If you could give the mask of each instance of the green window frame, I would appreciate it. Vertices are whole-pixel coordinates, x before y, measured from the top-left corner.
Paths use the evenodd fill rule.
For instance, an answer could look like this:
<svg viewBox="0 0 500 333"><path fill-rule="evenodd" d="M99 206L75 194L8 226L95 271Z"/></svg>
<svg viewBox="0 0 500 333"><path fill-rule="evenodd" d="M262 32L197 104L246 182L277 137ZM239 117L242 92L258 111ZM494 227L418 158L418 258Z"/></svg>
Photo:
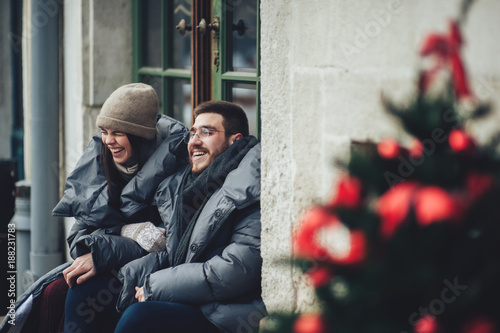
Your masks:
<svg viewBox="0 0 500 333"><path fill-rule="evenodd" d="M173 81L180 79L188 80L193 87L192 79L197 75L192 73L192 69L173 68L173 36L180 32L174 28L180 22L174 22L173 16L174 6L174 1L168 0L161 0L161 66L157 67L142 66L144 53L145 42L143 38L144 20L145 15L141 0L132 0L132 36L133 40L132 61L132 81L137 82L147 82L149 78L156 82L161 82L160 96L161 112L176 119L173 101L175 94ZM256 114L253 120L249 118L249 121L254 121L255 134L260 138L260 12L260 1L256 0L256 43L255 50L256 67L255 71L233 71L230 67L231 60L228 54L231 42L219 36L230 36L232 23L231 12L232 0L212 0L212 15L206 19L219 18L219 32L210 32L212 37L211 48L211 99L233 101L233 91L232 87L239 86L255 88L255 100ZM214 64L215 51L218 51L218 65ZM185 22L190 25L198 25L193 22ZM234 0L236 4L242 2ZM199 33L192 31L186 33ZM205 0L192 0L196 1L207 1Z"/></svg>
<svg viewBox="0 0 500 333"><path fill-rule="evenodd" d="M246 84L255 85L256 101L256 134L260 139L260 1L256 0L256 15L256 72L235 71L231 70L228 52L230 40L229 38L220 38L218 43L219 67L213 66L212 77L213 75L213 98L217 100L233 101L232 91L231 87L237 84ZM219 35L226 36L231 29L231 25L234 24L233 19L228 16L231 11L227 0L213 0L213 17L218 17L222 23L219 28Z"/></svg>
<svg viewBox="0 0 500 333"><path fill-rule="evenodd" d="M141 66L143 63L143 52L140 51L144 48L143 31L143 21L144 17L143 8L140 4L141 0L133 0L132 5L132 36L133 40L132 61L132 78L133 82L145 82L144 78L152 78L160 80L161 84L160 95L160 107L162 113L175 118L173 104L165 101L171 101L174 94L173 83L173 79L185 79L191 81L191 69L181 69L173 67L172 48L173 33L178 32L174 29L167 29L167 27L175 27L176 24L173 20L173 1L161 1L161 67L155 67Z"/></svg>

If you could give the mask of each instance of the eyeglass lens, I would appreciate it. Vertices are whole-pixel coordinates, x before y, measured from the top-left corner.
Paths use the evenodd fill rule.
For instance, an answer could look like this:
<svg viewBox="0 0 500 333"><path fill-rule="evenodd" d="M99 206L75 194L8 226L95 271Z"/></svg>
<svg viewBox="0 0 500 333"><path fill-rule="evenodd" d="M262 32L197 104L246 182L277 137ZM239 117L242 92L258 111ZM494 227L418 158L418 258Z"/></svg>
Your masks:
<svg viewBox="0 0 500 333"><path fill-rule="evenodd" d="M204 140L205 139L210 135L210 131L205 127L201 127L198 134L196 131L192 130L184 134L184 141L188 144L190 140L194 138L195 135L197 135L200 140Z"/></svg>

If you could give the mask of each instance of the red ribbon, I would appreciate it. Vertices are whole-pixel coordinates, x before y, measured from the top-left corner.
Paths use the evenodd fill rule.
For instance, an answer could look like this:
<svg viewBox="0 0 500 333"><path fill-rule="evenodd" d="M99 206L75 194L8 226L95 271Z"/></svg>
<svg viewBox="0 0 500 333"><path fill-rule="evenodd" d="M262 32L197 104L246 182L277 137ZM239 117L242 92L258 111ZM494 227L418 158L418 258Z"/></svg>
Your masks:
<svg viewBox="0 0 500 333"><path fill-rule="evenodd" d="M424 92L428 88L431 82L434 78L437 72L447 65L450 67L453 79L454 88L457 98L470 97L471 95L465 71L460 54L460 48L463 42L460 31L456 22L451 20L449 35L432 33L426 39L420 52L422 56L436 55L437 59L437 62L435 67L423 73L420 79L420 87Z"/></svg>

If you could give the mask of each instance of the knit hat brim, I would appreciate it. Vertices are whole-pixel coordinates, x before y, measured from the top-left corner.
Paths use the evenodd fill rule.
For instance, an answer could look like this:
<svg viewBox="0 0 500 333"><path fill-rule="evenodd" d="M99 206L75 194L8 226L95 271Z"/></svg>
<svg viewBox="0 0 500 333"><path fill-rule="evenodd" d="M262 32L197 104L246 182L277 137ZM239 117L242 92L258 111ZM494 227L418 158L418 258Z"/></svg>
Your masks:
<svg viewBox="0 0 500 333"><path fill-rule="evenodd" d="M117 89L106 99L96 120L97 127L110 129L148 139L154 139L156 132L157 116L159 112L159 103L157 95L153 87L143 83L133 83L122 86Z"/></svg>
<svg viewBox="0 0 500 333"><path fill-rule="evenodd" d="M153 139L156 134L156 128L147 127L137 124L114 118L110 118L105 116L99 115L97 118L97 123L99 127L104 128L109 128L118 131L134 135L148 139Z"/></svg>

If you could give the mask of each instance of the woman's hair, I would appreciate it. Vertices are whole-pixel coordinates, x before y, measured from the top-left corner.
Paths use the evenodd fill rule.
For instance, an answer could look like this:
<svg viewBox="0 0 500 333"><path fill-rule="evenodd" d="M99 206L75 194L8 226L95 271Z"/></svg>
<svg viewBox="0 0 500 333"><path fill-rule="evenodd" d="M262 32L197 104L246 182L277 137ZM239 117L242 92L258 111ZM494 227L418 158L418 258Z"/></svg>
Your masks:
<svg viewBox="0 0 500 333"><path fill-rule="evenodd" d="M126 181L121 177L116 167L111 153L104 143L102 143L100 152L101 158L101 162L108 185L108 192L112 188L108 184L113 184L117 186L121 189L126 185ZM131 145L134 155L138 160L139 171L141 169L154 150L156 141L156 138L150 140L142 137L126 133L128 139Z"/></svg>

